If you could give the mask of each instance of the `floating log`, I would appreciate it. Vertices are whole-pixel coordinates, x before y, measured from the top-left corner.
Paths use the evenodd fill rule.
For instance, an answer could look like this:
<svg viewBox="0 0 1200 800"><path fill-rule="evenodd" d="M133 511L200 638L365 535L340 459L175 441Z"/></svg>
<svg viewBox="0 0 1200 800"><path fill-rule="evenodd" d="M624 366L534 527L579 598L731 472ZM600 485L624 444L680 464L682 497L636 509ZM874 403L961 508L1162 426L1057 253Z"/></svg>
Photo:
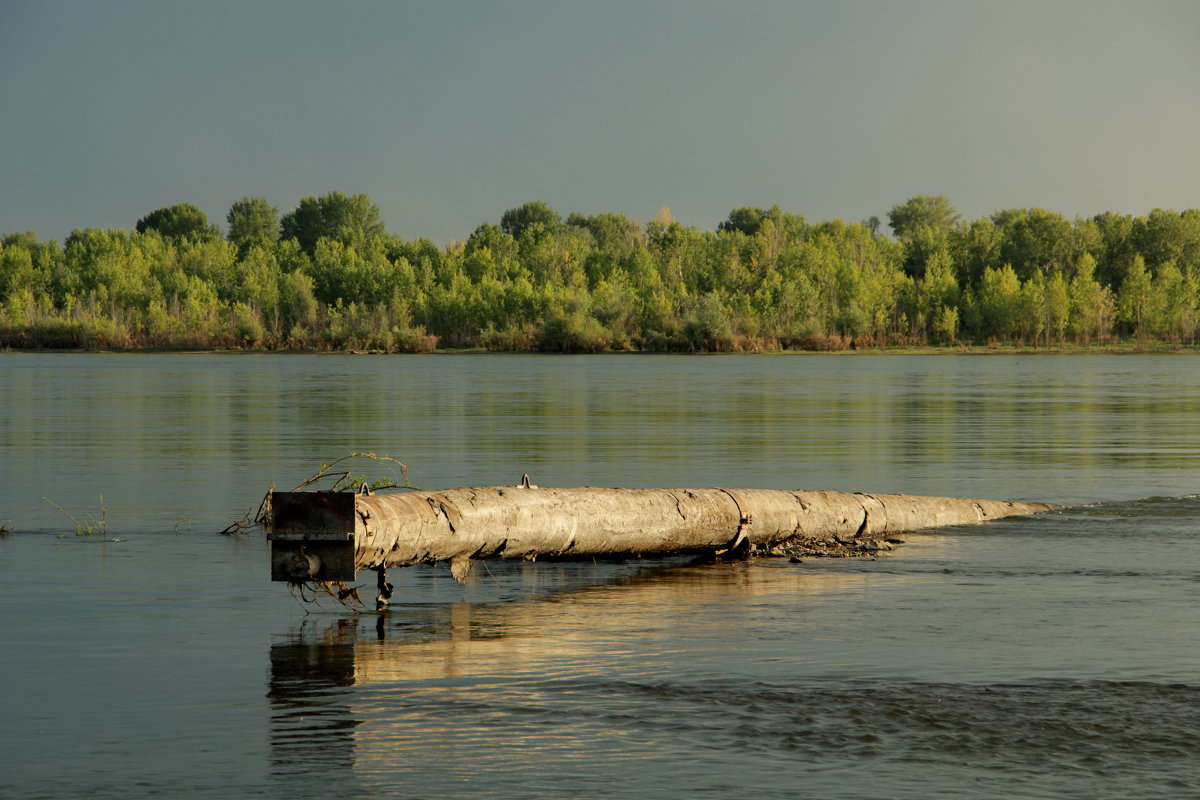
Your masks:
<svg viewBox="0 0 1200 800"><path fill-rule="evenodd" d="M889 494L715 488L697 489L545 488L530 485L527 478L520 485L390 493L272 492L268 525L272 546L272 579L282 581L353 581L356 571L447 561L455 578L463 581L474 558L594 557L681 553L740 555L776 550L782 546L830 541L864 550L879 549L888 538L900 533L1037 513L1053 508L1048 504Z"/></svg>

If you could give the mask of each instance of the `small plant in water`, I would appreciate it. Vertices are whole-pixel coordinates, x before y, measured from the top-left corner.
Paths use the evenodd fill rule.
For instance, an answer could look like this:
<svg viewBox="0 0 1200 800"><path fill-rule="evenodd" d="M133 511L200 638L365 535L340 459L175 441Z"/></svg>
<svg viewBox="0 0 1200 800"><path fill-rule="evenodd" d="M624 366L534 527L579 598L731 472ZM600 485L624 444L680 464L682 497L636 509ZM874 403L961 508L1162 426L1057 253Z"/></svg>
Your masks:
<svg viewBox="0 0 1200 800"><path fill-rule="evenodd" d="M76 525L76 536L90 536L96 534L104 538L107 534L106 509L102 495L100 495L100 515L98 519L89 512L84 515L86 522L82 522L70 513L47 497L43 497L44 501L71 520Z"/></svg>

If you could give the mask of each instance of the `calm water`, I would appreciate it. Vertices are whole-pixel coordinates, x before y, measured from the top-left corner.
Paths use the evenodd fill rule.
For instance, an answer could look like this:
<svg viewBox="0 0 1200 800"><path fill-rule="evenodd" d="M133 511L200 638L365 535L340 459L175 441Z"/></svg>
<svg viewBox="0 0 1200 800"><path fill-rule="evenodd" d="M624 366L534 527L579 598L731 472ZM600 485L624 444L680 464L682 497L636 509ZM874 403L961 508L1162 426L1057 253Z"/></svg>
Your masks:
<svg viewBox="0 0 1200 800"><path fill-rule="evenodd" d="M1192 798L1200 793L1200 362L1188 357L946 356L670 357L139 355L0 354L0 525L12 527L0 546L0 797L433 797ZM419 487L513 483L526 471L540 485L711 486L861 490L1044 500L1073 506L1054 514L915 536L887 558L689 566L679 561L488 565L459 587L441 566L392 571L396 604L383 615L303 605L271 582L262 535L219 537L215 532L256 505L270 483L288 488L353 449L407 460ZM42 497L82 520L105 518L108 536L76 536L75 525Z"/></svg>

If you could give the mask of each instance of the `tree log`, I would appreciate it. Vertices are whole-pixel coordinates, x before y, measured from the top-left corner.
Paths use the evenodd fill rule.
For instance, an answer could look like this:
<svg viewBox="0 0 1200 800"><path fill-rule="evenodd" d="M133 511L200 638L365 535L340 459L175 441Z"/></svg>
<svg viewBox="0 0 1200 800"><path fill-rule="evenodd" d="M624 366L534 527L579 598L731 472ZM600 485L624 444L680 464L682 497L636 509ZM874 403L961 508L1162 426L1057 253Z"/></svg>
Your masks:
<svg viewBox="0 0 1200 800"><path fill-rule="evenodd" d="M699 489L543 488L524 485L378 494L274 492L271 499L272 577L276 580L353 580L356 569L379 569L447 560L456 579L465 578L472 559L490 558L585 557L680 553L745 554L808 541L875 542L900 533L1041 512L1053 508L1048 504L887 494L709 488Z"/></svg>

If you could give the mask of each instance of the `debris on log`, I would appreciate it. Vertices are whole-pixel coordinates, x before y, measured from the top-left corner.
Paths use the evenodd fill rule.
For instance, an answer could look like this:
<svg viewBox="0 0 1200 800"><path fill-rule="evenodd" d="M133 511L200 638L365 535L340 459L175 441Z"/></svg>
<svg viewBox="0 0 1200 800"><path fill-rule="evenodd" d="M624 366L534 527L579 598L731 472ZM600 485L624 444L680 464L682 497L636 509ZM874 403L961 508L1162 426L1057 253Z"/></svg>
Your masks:
<svg viewBox="0 0 1200 800"><path fill-rule="evenodd" d="M526 475L520 485L390 493L304 492L272 492L268 525L272 546L272 580L295 582L353 580L358 569L380 570L422 563L449 562L455 580L465 580L473 560L486 558L611 557L680 553L705 553L720 557L877 554L899 542L895 534L1043 512L1052 508L1049 504L888 494L714 488L696 489L551 488L533 486Z"/></svg>

